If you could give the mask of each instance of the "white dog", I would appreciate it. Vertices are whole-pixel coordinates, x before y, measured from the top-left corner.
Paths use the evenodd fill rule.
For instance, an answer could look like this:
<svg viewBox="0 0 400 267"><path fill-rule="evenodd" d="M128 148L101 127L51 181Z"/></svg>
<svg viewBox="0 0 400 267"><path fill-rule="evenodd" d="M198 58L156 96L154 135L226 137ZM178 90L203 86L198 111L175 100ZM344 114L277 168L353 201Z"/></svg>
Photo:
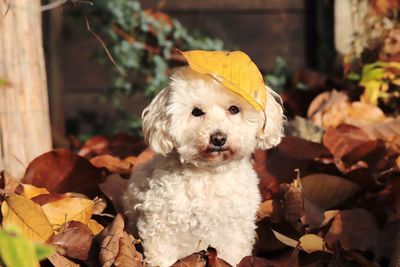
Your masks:
<svg viewBox="0 0 400 267"><path fill-rule="evenodd" d="M259 112L240 96L226 88L210 76L195 72L188 67L179 69L172 75L170 85L159 93L143 113L143 127L145 138L152 150L158 153L151 161L139 167L132 176L123 199L126 213L131 230L138 230L143 243L146 261L151 265L162 266L169 266L181 258L210 245L217 249L219 257L233 265L238 263L243 257L251 254L256 235L255 230L256 213L261 200L258 185L258 178L252 167L251 156L256 148L266 149L278 144L282 136L283 113L279 98L271 89L267 88L267 100L265 113Z"/></svg>

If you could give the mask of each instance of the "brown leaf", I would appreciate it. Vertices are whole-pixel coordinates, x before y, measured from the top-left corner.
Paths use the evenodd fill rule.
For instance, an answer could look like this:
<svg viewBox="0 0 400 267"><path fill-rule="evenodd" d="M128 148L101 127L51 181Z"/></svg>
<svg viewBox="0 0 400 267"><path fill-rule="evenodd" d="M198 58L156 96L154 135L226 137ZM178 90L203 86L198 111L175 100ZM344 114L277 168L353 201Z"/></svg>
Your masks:
<svg viewBox="0 0 400 267"><path fill-rule="evenodd" d="M310 162L315 158L330 154L328 150L323 145L298 138L289 136L283 138L281 143L276 147L267 151L267 154L265 162L265 167L258 174L260 177L260 189L263 195L267 195L270 199L271 192L269 185L274 183L269 182L275 180L281 182L291 182L293 178L295 169L300 169L301 173L305 173L302 171L307 168ZM263 200L267 200L269 198L263 198Z"/></svg>
<svg viewBox="0 0 400 267"><path fill-rule="evenodd" d="M170 266L173 267L206 267L206 261L207 263L206 256L206 252L204 251L202 252L194 253L190 255L178 260L177 262Z"/></svg>
<svg viewBox="0 0 400 267"><path fill-rule="evenodd" d="M370 250L374 251L377 245L379 230L374 217L368 211L361 209L353 209L349 210L345 210L341 211L336 215L328 232L324 238L330 248L333 248L335 243L339 243L345 250L359 250L363 251Z"/></svg>
<svg viewBox="0 0 400 267"><path fill-rule="evenodd" d="M114 221L105 228L100 235L100 248L101 246L99 258L100 262L103 267L107 267L112 266L119 252L120 243L120 239L121 239L123 235L124 223L122 216L119 213L114 219Z"/></svg>
<svg viewBox="0 0 400 267"><path fill-rule="evenodd" d="M279 183L275 177L271 175L268 175L267 170L267 152L263 150L256 150L254 153L253 157L254 161L253 163L253 167L256 172L257 173L260 180L260 184L259 185L263 199L263 200L267 200L271 199L274 194L279 191Z"/></svg>
<svg viewBox="0 0 400 267"><path fill-rule="evenodd" d="M122 178L119 174L112 174L106 178L105 182L99 185L100 188L105 195L112 201L113 205L117 212L122 212L124 211L123 206L121 201L121 197L125 191L127 186L128 182L127 180Z"/></svg>
<svg viewBox="0 0 400 267"><path fill-rule="evenodd" d="M96 197L93 201L94 202L93 211L92 213L96 215L100 214L106 209L107 205L107 203L105 199Z"/></svg>
<svg viewBox="0 0 400 267"><path fill-rule="evenodd" d="M218 259L218 254L216 249L210 246L208 246L207 251L207 255L206 253L207 258L207 262L206 267L232 267L231 265L224 260L219 258Z"/></svg>
<svg viewBox="0 0 400 267"><path fill-rule="evenodd" d="M281 187L284 192L283 205L283 212L286 218L289 222L297 222L305 213L303 196L300 190L292 185L282 184Z"/></svg>
<svg viewBox="0 0 400 267"><path fill-rule="evenodd" d="M357 127L351 125L343 124L335 128L328 128L323 138L323 143L335 157L335 158L340 159L347 154L357 147L366 143L367 142L371 141L368 135L364 131Z"/></svg>
<svg viewBox="0 0 400 267"><path fill-rule="evenodd" d="M63 256L62 256L58 253L56 253L49 257L48 256L48 260L52 263L54 267L80 267L80 265L73 262Z"/></svg>
<svg viewBox="0 0 400 267"><path fill-rule="evenodd" d="M109 141L105 136L99 135L91 137L87 140L79 151L78 154L83 157L87 157L91 155L97 155L106 154L110 151L108 150L109 142Z"/></svg>
<svg viewBox="0 0 400 267"><path fill-rule="evenodd" d="M151 149L148 148L141 153L139 155L136 159L136 160L135 164L134 169L139 165L144 163L152 159L155 154L154 153Z"/></svg>
<svg viewBox="0 0 400 267"><path fill-rule="evenodd" d="M274 259L270 259L253 256L248 256L244 257L238 265L237 267L289 267L287 266L294 267L300 267L297 256L292 260L291 253L284 253L279 256L279 257Z"/></svg>
<svg viewBox="0 0 400 267"><path fill-rule="evenodd" d="M316 204L323 209L331 208L341 203L347 199L355 194L360 188L358 185L341 177L320 173L306 176L301 179L301 185L303 194L311 201Z"/></svg>
<svg viewBox="0 0 400 267"><path fill-rule="evenodd" d="M27 198L30 199L31 199L39 195L45 194L49 194L49 192L46 188L42 188L38 187L28 184L22 184L23 190L23 191L22 195Z"/></svg>
<svg viewBox="0 0 400 267"><path fill-rule="evenodd" d="M57 194L52 193L48 194L43 194L33 197L32 200L33 201L41 206L42 206L50 202L52 202L60 200L66 197L68 197L64 194Z"/></svg>
<svg viewBox="0 0 400 267"><path fill-rule="evenodd" d="M49 240L50 243L61 248L62 248L63 253L61 254L70 258L81 260L87 260L94 255L90 255L92 251L91 250L93 239L93 235L91 230L87 226L80 222L74 221L70 221L64 224L63 224L59 233L51 237Z"/></svg>
<svg viewBox="0 0 400 267"><path fill-rule="evenodd" d="M54 193L76 192L85 194L92 198L100 193L98 185L103 179L103 171L95 167L86 159L82 157L65 150L55 150L41 155L32 161L27 168L24 177L22 181L39 187L43 187Z"/></svg>
<svg viewBox="0 0 400 267"><path fill-rule="evenodd" d="M124 161L116 157L114 157L110 155L100 155L90 159L90 161L95 167L99 168L103 167L109 170L111 173L128 174L132 171L133 165L126 161Z"/></svg>
<svg viewBox="0 0 400 267"><path fill-rule="evenodd" d="M120 237L119 244L119 250L114 262L115 267L122 266L128 266L137 267L142 266L142 255L138 252L137 252L135 247L131 239L127 233L123 231L123 235L121 239Z"/></svg>
<svg viewBox="0 0 400 267"><path fill-rule="evenodd" d="M334 127L344 122L345 118L347 115L348 99L347 95L341 92L335 90L330 91L322 93L313 100L309 106L307 113L308 118L310 118L314 124L324 128Z"/></svg>

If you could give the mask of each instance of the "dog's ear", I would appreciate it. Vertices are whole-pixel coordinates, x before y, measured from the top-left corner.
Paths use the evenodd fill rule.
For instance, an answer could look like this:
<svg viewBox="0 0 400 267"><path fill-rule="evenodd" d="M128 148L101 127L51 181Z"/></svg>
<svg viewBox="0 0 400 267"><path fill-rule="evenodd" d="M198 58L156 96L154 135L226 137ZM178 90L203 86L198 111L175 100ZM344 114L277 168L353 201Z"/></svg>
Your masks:
<svg viewBox="0 0 400 267"><path fill-rule="evenodd" d="M267 92L267 101L265 111L266 120L265 118L265 124L263 128L258 135L258 148L263 149L268 149L275 146L279 144L283 135L283 125L285 118L283 114L282 101L279 95L267 86L266 88Z"/></svg>
<svg viewBox="0 0 400 267"><path fill-rule="evenodd" d="M143 111L142 116L143 121L142 126L145 139L147 143L154 152L159 153L165 155L169 153L174 147L173 139L169 133L170 119L166 111L168 104L171 89L168 87L162 90Z"/></svg>

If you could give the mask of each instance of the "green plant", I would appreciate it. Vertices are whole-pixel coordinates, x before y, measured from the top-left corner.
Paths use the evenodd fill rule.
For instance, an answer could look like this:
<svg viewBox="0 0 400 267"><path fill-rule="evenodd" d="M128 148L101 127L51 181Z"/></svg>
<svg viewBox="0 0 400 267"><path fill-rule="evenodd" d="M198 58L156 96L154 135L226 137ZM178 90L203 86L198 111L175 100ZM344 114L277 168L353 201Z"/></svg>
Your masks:
<svg viewBox="0 0 400 267"><path fill-rule="evenodd" d="M119 118L115 123L106 123L114 131L135 131L140 124L136 118L127 114L123 105L124 100L135 92L142 91L149 99L167 85L171 69L183 63L183 58L177 53L177 49L184 50L219 50L223 49L223 44L220 40L208 38L196 33L192 34L175 19L162 12L150 10L143 10L139 2L132 0L121 0L117 1L99 0L92 5L84 5L81 9L90 22L90 26L104 41L117 65L113 69L112 81L103 98L111 102ZM105 64L111 65L106 50L102 49L97 52L97 58ZM121 130L118 125L125 125Z"/></svg>
<svg viewBox="0 0 400 267"><path fill-rule="evenodd" d="M36 243L19 234L17 228L10 228L6 229L0 228L0 256L1 262L10 267L26 267L39 266L39 261L42 260L55 253L55 249L49 246L41 244Z"/></svg>

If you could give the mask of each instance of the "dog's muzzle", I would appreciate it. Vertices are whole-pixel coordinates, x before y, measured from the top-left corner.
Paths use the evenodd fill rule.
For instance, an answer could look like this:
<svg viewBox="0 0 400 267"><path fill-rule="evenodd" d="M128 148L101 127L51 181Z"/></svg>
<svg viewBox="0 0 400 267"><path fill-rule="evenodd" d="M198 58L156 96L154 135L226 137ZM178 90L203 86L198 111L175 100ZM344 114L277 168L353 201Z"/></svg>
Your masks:
<svg viewBox="0 0 400 267"><path fill-rule="evenodd" d="M219 131L210 135L210 144L217 150L221 150L222 147L226 144L227 140L227 135Z"/></svg>

